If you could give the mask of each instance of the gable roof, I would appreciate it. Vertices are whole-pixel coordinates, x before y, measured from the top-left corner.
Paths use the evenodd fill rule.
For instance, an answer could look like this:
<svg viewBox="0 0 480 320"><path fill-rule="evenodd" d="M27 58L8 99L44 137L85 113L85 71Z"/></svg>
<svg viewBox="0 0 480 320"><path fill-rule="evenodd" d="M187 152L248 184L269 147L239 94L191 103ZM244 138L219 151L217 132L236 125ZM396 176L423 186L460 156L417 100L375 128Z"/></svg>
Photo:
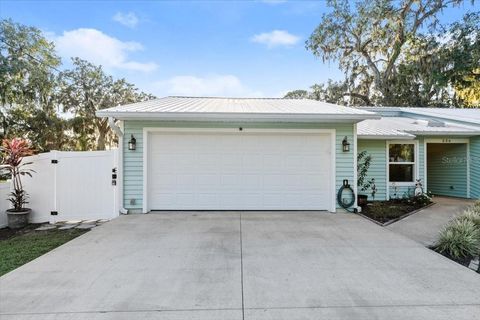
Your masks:
<svg viewBox="0 0 480 320"><path fill-rule="evenodd" d="M202 120L206 120L281 121L320 122L356 122L368 119L378 119L378 115L367 110L342 106L319 101L304 99L256 98L227 98L205 97L166 97L157 99L100 110L95 113L99 117L112 117L122 120Z"/></svg>

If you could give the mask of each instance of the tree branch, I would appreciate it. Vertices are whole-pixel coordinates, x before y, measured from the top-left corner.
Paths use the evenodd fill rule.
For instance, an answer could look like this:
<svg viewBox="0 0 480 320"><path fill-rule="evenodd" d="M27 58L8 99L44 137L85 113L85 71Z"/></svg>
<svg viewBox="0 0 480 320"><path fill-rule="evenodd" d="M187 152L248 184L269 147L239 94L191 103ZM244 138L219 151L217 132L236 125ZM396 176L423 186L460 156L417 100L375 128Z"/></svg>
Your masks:
<svg viewBox="0 0 480 320"><path fill-rule="evenodd" d="M372 105L372 104L368 96L357 93L343 93L343 96L350 96L356 98L358 98L362 100L368 105Z"/></svg>

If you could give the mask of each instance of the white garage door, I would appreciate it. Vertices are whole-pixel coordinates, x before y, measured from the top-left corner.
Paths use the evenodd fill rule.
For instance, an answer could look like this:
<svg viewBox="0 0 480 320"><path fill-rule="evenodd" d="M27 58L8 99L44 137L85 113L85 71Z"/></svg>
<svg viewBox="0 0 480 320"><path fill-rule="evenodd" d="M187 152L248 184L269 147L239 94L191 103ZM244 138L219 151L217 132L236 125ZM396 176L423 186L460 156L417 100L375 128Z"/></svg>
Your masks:
<svg viewBox="0 0 480 320"><path fill-rule="evenodd" d="M148 137L147 188L147 210L333 210L332 163L332 150L331 133L307 132L291 132L287 133L235 131L229 132L151 132Z"/></svg>

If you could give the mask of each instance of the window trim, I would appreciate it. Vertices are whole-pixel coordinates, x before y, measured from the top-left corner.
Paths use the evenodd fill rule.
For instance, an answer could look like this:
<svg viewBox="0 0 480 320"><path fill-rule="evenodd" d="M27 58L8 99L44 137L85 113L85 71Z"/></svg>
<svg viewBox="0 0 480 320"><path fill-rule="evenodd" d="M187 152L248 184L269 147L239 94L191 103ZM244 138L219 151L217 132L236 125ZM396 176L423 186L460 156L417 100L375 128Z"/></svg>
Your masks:
<svg viewBox="0 0 480 320"><path fill-rule="evenodd" d="M386 174L387 186L389 187L393 185L400 186L414 186L416 181L419 176L419 145L418 140L393 140L389 141L386 141ZM389 149L390 145L396 144L414 144L414 162L397 162L393 164L413 164L414 168L413 169L413 181L409 182L394 182L390 181L390 167L391 161L390 163ZM389 194L389 190L387 190L387 195Z"/></svg>

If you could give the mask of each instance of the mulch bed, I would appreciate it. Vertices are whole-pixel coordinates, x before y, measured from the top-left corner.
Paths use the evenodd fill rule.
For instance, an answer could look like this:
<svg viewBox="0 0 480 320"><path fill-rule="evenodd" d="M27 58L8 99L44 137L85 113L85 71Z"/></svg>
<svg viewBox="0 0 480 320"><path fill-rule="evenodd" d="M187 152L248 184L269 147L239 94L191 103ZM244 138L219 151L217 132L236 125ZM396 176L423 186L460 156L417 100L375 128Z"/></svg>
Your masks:
<svg viewBox="0 0 480 320"><path fill-rule="evenodd" d="M411 214L419 210L428 207L433 203L426 203L423 201L417 201L410 199L393 199L395 200L380 201L370 202L365 206L362 207L361 215L365 216L383 225L389 224L389 222L393 222L398 220Z"/></svg>

